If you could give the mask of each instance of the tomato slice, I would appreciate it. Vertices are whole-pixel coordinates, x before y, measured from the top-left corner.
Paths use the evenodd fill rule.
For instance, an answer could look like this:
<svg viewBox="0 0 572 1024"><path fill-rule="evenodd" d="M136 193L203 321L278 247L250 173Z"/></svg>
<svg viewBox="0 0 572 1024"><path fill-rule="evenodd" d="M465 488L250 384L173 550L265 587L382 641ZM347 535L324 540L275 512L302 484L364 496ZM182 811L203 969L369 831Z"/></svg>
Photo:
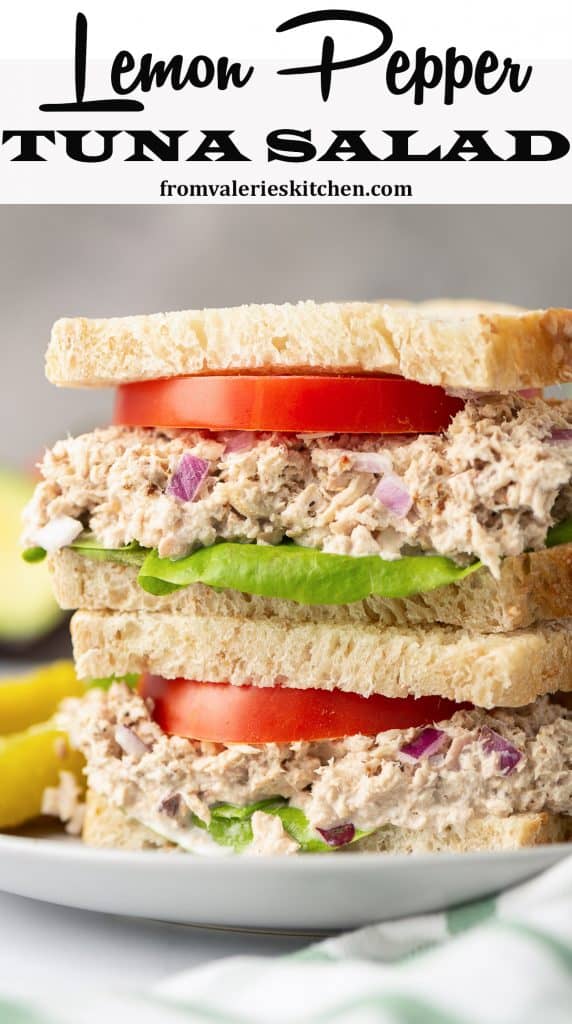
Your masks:
<svg viewBox="0 0 572 1024"><path fill-rule="evenodd" d="M153 718L166 733L197 739L226 743L243 742L249 743L290 742L301 740L333 739L357 734L372 735L388 730L422 726L449 718L463 706L437 696L392 698L376 695L366 698L354 693L313 689L294 689L277 686L265 688L218 683L200 682L184 679L166 680L158 676L144 675L139 683L139 694L153 699Z"/></svg>
<svg viewBox="0 0 572 1024"><path fill-rule="evenodd" d="M450 396L440 387L422 384L397 377L292 376L229 376L186 376L121 385L117 392L114 420L117 425L261 431L359 433L434 433L446 429L451 419L463 406L462 400Z"/></svg>

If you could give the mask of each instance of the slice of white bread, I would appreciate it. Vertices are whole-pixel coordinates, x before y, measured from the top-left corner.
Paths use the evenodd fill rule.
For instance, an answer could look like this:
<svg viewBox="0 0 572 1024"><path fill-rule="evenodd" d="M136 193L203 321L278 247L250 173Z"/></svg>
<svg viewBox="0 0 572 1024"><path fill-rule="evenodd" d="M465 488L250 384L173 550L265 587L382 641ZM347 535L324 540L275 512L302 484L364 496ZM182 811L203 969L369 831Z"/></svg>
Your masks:
<svg viewBox="0 0 572 1024"><path fill-rule="evenodd" d="M161 611L193 616L237 616L256 619L275 618L296 622L376 623L380 625L413 625L439 622L485 632L505 632L526 627L540 621L568 617L572 611L572 543L539 552L508 558L503 561L499 581L485 568L457 583L406 599L385 599L375 596L349 605L307 606L290 601L242 594L231 590L217 591L198 583L159 598L148 594L137 584L137 568L110 562L92 561L69 548L50 555L49 563L55 595L60 606L65 609L129 611Z"/></svg>
<svg viewBox="0 0 572 1024"><path fill-rule="evenodd" d="M465 852L480 850L512 850L524 847L567 841L572 835L572 819L543 813L526 813L504 818L489 817L472 821L461 835L450 829L437 835L433 829L410 830L388 827L352 845L345 852L420 853L452 851ZM94 847L115 848L129 850L154 849L175 850L175 846L116 809L93 791L89 789L82 837L85 843Z"/></svg>
<svg viewBox="0 0 572 1024"><path fill-rule="evenodd" d="M81 839L88 845L93 847L114 848L129 850L156 849L177 849L170 842L138 822L129 818L120 810L110 804L92 789L88 789L86 796L86 806Z"/></svg>
<svg viewBox="0 0 572 1024"><path fill-rule="evenodd" d="M196 310L106 319L66 318L55 322L46 358L46 376L60 386L96 387L188 374L253 373L389 373L431 384L478 390L508 391L572 380L572 310L558 309L523 311L495 303L439 300L427 304L344 302L251 305L225 309Z"/></svg>
<svg viewBox="0 0 572 1024"><path fill-rule="evenodd" d="M351 849L361 852L407 853L468 852L482 850L512 850L528 847L570 841L572 837L572 817L557 815L542 812L515 814L505 818L491 816L470 820L464 832L460 834L450 828L438 834L430 827L418 831L389 827L353 844Z"/></svg>
<svg viewBox="0 0 572 1024"><path fill-rule="evenodd" d="M469 701L482 708L525 706L541 694L572 690L572 620L543 624L508 634L482 634L445 626L378 627L370 624L294 623L278 619L246 619L241 617L185 616L176 613L79 611L72 617L71 630L77 671L80 678L119 676L146 671L169 678L185 677L196 680L260 686L282 685L297 688L341 689L368 696L376 692L391 697L438 695L460 701Z"/></svg>

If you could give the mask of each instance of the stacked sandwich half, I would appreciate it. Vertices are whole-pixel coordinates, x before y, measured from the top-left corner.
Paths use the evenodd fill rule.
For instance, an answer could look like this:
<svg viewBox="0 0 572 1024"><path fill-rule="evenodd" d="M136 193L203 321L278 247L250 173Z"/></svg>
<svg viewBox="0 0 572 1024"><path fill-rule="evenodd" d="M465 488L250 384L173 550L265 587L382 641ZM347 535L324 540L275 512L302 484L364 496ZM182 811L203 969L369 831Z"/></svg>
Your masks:
<svg viewBox="0 0 572 1024"><path fill-rule="evenodd" d="M62 721L87 761L88 801L84 837L92 845L133 847L174 845L190 852L288 853L345 850L405 851L517 847L566 839L572 819L572 712L566 709L566 691L572 691L572 483L572 402L546 401L540 388L572 377L572 310L530 312L483 304L302 303L101 320L69 319L55 323L47 359L48 378L58 386L118 388L114 424L56 444L42 462L42 481L27 512L26 539L34 558L48 552L58 602L76 611L71 628L78 675L101 683L63 707Z"/></svg>

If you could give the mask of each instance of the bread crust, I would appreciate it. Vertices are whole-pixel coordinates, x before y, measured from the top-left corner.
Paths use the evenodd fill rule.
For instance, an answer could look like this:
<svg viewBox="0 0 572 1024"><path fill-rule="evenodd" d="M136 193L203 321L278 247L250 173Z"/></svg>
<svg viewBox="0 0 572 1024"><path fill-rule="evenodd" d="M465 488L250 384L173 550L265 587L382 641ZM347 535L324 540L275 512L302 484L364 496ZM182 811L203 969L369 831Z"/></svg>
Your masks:
<svg viewBox="0 0 572 1024"><path fill-rule="evenodd" d="M352 845L352 849L357 848L358 852L405 853L469 852L483 850L514 850L522 848L569 841L572 837L572 818L543 812L515 814L506 818L489 817L472 819L468 822L465 830L460 835L450 828L439 834L428 828L417 831L394 828L385 829Z"/></svg>
<svg viewBox="0 0 572 1024"><path fill-rule="evenodd" d="M110 562L92 561L69 548L50 556L49 563L56 599L62 608L72 610L159 611L198 616L204 615L239 616L258 619L275 618L296 622L376 623L380 626L397 625L414 625L439 622L484 632L506 632L530 626L536 622L567 617L572 609L572 543L537 552L507 558L502 562L500 579L496 580L486 568L458 582L406 599L385 599L375 596L349 605L307 606L290 601L243 594L230 590L216 591L201 584L195 584L161 597L148 594L137 583L137 568Z"/></svg>
<svg viewBox="0 0 572 1024"><path fill-rule="evenodd" d="M540 694L572 690L572 620L544 624L507 634L482 634L440 625L378 628L372 624L292 623L276 619L251 620L240 617L187 617L176 613L79 611L72 617L71 630L77 671L80 678L117 676L146 671L169 678L179 677L240 685L271 686L278 684L295 688L339 689L369 696L375 692L390 697L438 695L458 701L468 701L482 708L522 706L533 702Z"/></svg>
<svg viewBox="0 0 572 1024"><path fill-rule="evenodd" d="M165 839L139 823L128 817L89 788L86 795L86 807L82 832L82 839L88 845L94 847L130 850L155 849L172 849L176 848Z"/></svg>
<svg viewBox="0 0 572 1024"><path fill-rule="evenodd" d="M195 310L107 319L63 318L54 324L46 358L46 372L50 381L60 386L97 387L187 374L254 373L392 373L426 383L461 388L502 391L541 386L572 379L572 310L558 309L523 311L502 304L440 300L432 303L343 302L251 305L225 309Z"/></svg>
<svg viewBox="0 0 572 1024"><path fill-rule="evenodd" d="M534 814L530 813L501 818L486 817L469 822L465 831L460 835L451 830L438 834L429 828L416 831L389 827L352 845L347 852L412 853L445 852L467 852L479 850L511 850L550 843L567 841L571 836L571 819L544 813ZM92 790L89 790L82 838L89 846L130 850L151 849L175 850L175 846L113 807Z"/></svg>

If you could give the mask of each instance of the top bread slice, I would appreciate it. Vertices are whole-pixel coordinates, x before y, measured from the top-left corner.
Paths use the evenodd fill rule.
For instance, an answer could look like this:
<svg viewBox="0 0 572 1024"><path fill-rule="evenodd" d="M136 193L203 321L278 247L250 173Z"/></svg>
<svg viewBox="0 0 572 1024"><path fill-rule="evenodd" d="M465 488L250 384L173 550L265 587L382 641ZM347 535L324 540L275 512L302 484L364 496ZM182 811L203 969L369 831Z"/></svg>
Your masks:
<svg viewBox="0 0 572 1024"><path fill-rule="evenodd" d="M472 300L438 301L416 304L393 302L342 302L252 305L233 308L196 310L107 319L65 318L55 322L46 358L46 372L50 381L60 386L99 387L183 375L236 373L313 374L395 374L420 382L452 388L504 392L572 380L572 310L558 309L531 311Z"/></svg>

